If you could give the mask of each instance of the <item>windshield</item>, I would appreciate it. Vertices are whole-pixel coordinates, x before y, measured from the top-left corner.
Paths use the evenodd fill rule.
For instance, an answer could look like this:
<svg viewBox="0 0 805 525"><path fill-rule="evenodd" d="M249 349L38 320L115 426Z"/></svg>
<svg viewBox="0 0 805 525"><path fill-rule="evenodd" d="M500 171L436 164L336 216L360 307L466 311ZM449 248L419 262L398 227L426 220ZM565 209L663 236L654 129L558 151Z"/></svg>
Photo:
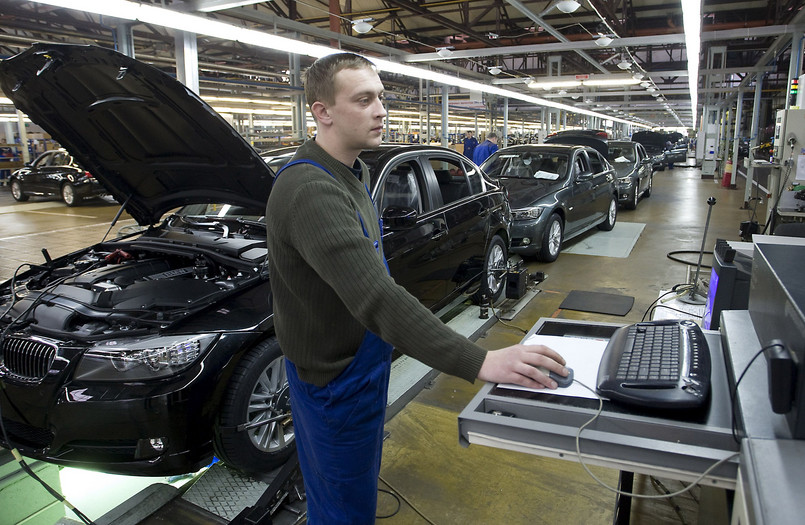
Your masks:
<svg viewBox="0 0 805 525"><path fill-rule="evenodd" d="M619 147L610 145L609 150L609 158L611 162L616 163L635 163L635 151L634 147Z"/></svg>
<svg viewBox="0 0 805 525"><path fill-rule="evenodd" d="M511 178L556 180L567 177L568 156L561 153L549 152L514 151L493 155L483 164L482 169L490 176L496 178Z"/></svg>

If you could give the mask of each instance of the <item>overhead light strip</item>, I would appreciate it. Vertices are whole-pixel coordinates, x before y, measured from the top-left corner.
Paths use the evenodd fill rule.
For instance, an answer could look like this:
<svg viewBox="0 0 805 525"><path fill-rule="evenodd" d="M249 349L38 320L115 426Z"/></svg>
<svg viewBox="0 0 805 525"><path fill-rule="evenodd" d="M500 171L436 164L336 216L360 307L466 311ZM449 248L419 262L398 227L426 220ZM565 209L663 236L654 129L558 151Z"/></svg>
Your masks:
<svg viewBox="0 0 805 525"><path fill-rule="evenodd" d="M702 0L681 0L683 15L687 59L688 63L688 81L690 93L692 114L692 119L691 126L695 128L698 109L698 93L697 95L699 63L701 40L701 8Z"/></svg>
<svg viewBox="0 0 805 525"><path fill-rule="evenodd" d="M339 52L339 50L324 46L270 34L217 21L195 15L125 0L32 0L38 3L161 26L182 31L235 41L288 53L298 54L317 58ZM367 56L380 70L458 87L472 91L478 91L519 100L529 103L568 111L640 127L651 127L637 122L577 108L567 105L453 76L390 61Z"/></svg>

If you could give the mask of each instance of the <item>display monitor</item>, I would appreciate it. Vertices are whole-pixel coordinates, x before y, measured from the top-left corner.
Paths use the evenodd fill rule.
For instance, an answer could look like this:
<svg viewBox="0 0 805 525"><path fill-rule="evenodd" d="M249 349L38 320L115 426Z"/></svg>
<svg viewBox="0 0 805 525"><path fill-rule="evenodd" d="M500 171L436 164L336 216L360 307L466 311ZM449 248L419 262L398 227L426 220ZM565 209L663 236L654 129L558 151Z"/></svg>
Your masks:
<svg viewBox="0 0 805 525"><path fill-rule="evenodd" d="M722 239L717 239L713 254L713 261L704 316L702 325L704 329L717 330L720 325L720 312L726 310L744 310L748 308L750 283L752 264L752 258L731 248L728 242Z"/></svg>

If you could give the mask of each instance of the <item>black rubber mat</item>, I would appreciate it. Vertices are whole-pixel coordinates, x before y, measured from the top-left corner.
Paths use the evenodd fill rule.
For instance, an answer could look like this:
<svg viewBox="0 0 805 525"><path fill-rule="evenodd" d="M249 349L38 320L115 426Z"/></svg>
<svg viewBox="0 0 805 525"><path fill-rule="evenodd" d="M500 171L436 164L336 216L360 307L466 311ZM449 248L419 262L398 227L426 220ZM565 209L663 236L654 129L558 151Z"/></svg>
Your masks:
<svg viewBox="0 0 805 525"><path fill-rule="evenodd" d="M634 303L634 297L614 294L595 292L573 290L561 304L559 308L581 311L613 315L624 316L630 311Z"/></svg>

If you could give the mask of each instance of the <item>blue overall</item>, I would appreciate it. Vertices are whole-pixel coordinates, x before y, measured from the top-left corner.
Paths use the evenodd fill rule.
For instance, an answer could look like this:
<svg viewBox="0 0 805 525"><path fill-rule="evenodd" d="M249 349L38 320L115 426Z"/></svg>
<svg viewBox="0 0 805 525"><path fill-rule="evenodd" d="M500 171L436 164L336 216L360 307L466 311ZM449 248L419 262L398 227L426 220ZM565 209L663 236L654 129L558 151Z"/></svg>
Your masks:
<svg viewBox="0 0 805 525"><path fill-rule="evenodd" d="M383 432L391 359L392 347L367 329L353 360L338 376L322 388L299 379L296 368L292 362L286 359L286 367L298 454L306 492L309 525L362 524L373 524L375 520L377 497L377 483L381 463ZM298 163L312 164L333 176L325 167L308 160L299 160L288 164L283 169ZM369 236L362 218L358 215L364 235ZM375 241L375 249L382 253L379 243Z"/></svg>

